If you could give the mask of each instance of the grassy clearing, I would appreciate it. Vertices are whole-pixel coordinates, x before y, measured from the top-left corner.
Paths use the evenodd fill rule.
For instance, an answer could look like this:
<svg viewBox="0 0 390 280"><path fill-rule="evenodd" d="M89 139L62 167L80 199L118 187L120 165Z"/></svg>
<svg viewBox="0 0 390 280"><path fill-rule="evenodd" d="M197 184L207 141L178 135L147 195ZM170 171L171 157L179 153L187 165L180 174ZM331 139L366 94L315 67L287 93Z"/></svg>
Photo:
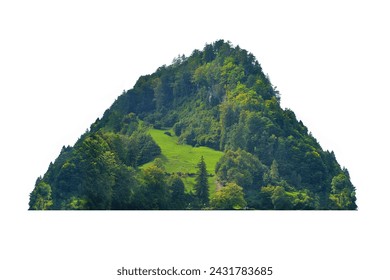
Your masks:
<svg viewBox="0 0 390 280"><path fill-rule="evenodd" d="M178 144L178 137L174 136L174 134L171 130L172 137L164 134L167 130L150 129L149 132L158 145L160 146L162 153L159 157L162 161L167 173L175 173L180 172L183 174L196 173L197 169L197 165L200 160L201 156L203 156L207 167L207 172L210 174L215 175L215 168L216 164L222 156L224 152L217 151L207 147L194 147L187 145ZM183 181L188 191L192 189L195 183L194 177L188 177L184 176ZM210 193L214 192L216 187L215 176L209 177ZM142 168L146 167L152 164L151 162L142 166Z"/></svg>

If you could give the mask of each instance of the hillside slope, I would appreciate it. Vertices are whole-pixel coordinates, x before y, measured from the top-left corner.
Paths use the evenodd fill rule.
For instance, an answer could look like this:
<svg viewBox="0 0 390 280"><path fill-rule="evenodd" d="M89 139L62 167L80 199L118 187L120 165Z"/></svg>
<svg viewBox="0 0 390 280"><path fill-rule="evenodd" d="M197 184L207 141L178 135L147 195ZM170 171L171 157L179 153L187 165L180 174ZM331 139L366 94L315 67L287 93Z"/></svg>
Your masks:
<svg viewBox="0 0 390 280"><path fill-rule="evenodd" d="M207 44L203 50L195 50L190 57L181 56L175 59L172 65L159 67L155 73L140 77L133 89L123 92L101 118L91 125L90 130L80 137L74 147L64 147L60 155L42 178L38 178L34 189L30 196L30 209L281 209L356 209L355 189L345 168L340 167L333 152L324 151L302 122L297 120L292 110L280 108L280 97L253 54L220 39L212 44ZM209 198L210 191L204 161L195 157L189 163L196 172L193 189L184 186L183 176L178 173L168 175L160 161L151 162L161 154L161 148L150 134L157 131L152 129L171 129L178 144L184 144L196 147L207 147L223 154L215 165L214 173L221 188ZM181 163L189 156L188 151L175 147L176 152L182 156ZM162 155L172 152L165 150ZM149 162L145 168L139 167Z"/></svg>
<svg viewBox="0 0 390 280"><path fill-rule="evenodd" d="M157 129L150 129L149 132L154 140L161 148L161 154L155 158L161 159L161 165L167 174L179 174L185 185L187 191L190 191L194 189L195 181L196 167L199 160L203 155L209 177L210 194L213 194L216 188L216 184L215 167L222 156L223 152L212 149L211 148L202 146L196 147L184 144L179 144L177 136L171 134L171 132ZM155 164L155 161L142 165L141 168L143 169Z"/></svg>

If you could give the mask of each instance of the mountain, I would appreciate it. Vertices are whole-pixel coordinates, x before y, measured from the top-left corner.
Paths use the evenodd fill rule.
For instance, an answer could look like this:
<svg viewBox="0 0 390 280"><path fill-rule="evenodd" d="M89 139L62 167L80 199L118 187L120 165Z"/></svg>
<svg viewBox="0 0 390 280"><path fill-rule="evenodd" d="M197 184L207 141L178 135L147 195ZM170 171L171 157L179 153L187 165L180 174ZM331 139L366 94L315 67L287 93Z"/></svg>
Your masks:
<svg viewBox="0 0 390 280"><path fill-rule="evenodd" d="M101 118L96 120L87 132L82 135L73 147L63 147L59 156L49 167L43 177L39 177L30 196L29 209L234 209L335 209L352 210L357 209L355 191L347 169L340 167L333 152L324 151L302 122L297 120L293 110L281 108L279 93L264 73L259 63L252 54L228 42L220 40L205 46L203 50L194 50L190 57L178 56L170 66L162 66L153 74L140 77L132 89L123 92Z"/></svg>

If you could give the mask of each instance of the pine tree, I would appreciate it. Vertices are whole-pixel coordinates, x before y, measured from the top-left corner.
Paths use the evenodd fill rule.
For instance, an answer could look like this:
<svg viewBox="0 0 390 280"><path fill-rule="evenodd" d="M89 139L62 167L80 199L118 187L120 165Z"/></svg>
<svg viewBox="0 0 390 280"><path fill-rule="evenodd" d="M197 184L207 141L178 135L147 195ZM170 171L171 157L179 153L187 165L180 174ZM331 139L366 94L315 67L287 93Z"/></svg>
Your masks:
<svg viewBox="0 0 390 280"><path fill-rule="evenodd" d="M195 187L195 194L196 196L203 205L208 204L209 198L209 189L207 173L206 164L204 161L203 155L200 161L197 166L198 168L197 175L195 179L196 182Z"/></svg>

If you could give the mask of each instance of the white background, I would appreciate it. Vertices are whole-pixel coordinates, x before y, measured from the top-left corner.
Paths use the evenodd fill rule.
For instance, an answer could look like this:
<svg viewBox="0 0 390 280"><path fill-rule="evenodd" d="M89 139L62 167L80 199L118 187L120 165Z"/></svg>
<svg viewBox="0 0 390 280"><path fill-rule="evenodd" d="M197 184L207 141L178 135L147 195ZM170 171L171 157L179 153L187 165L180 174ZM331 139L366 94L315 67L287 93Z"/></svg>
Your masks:
<svg viewBox="0 0 390 280"><path fill-rule="evenodd" d="M274 266L273 279L389 279L388 263L389 255L388 204L389 194L389 134L388 125L390 48L388 30L390 23L386 1L204 1L0 1L0 168L1 172L0 207L1 222L0 237L0 279L117 279L116 269L123 267L192 267L206 269L211 266ZM139 76L152 73L161 65L168 64L179 54L190 55L192 51L219 39L225 39L253 53L282 95L281 106L291 108L318 140L324 149L333 150L340 164L348 168L357 192L359 210L352 212L196 212L28 212L28 199L37 177L44 174L50 162L55 160L63 145L73 145L77 139L113 102L123 91L132 88ZM200 279L213 279L205 276Z"/></svg>

